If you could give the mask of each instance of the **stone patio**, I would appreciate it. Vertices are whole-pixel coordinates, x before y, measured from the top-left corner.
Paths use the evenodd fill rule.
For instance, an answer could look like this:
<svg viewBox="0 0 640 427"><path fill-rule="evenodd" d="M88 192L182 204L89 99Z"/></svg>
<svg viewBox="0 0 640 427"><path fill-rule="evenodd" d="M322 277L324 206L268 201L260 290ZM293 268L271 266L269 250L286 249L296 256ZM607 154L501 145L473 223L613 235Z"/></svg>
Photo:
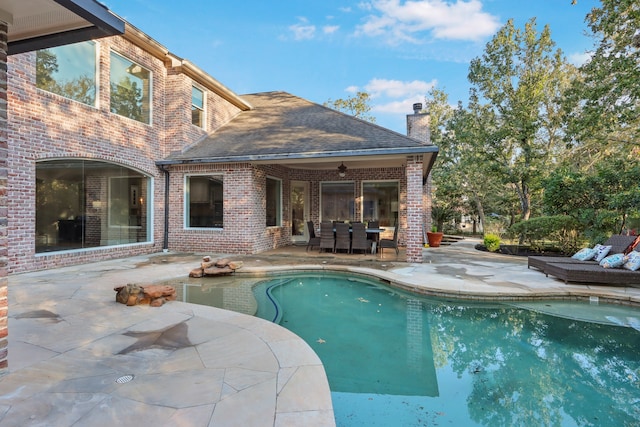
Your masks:
<svg viewBox="0 0 640 427"><path fill-rule="evenodd" d="M113 287L131 282L152 283L187 275L201 260L203 254L181 254L165 253L10 276L9 285L9 373L0 379L0 426L70 425L79 426L113 425L128 426L150 425L335 426L329 387L322 364L310 347L291 332L258 318L224 310L175 301L166 302L162 307L128 306L116 303ZM566 284L526 267L526 258L475 251L473 239L446 246L424 250L422 264L408 264L392 250L380 255L340 255L305 251L305 247L292 246L252 256L228 256L245 264L237 274L263 274L270 271L318 270L327 269L365 273L386 279L395 285L422 293L475 298L530 298L534 297L614 299L627 304L640 304L640 288Z"/></svg>

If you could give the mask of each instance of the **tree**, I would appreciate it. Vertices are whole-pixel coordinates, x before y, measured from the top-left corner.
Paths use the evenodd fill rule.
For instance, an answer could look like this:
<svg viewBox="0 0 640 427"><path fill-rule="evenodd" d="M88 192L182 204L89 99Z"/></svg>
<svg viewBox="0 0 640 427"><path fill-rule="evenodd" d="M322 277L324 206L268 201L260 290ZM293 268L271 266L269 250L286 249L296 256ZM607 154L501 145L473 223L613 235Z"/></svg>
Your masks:
<svg viewBox="0 0 640 427"><path fill-rule="evenodd" d="M540 178L544 176L554 156L560 149L562 133L562 111L560 107L560 98L570 81L570 75L576 71L569 65L559 49L555 50L549 27L545 26L541 33L537 32L535 18L526 23L524 30L515 28L512 20L508 21L487 45L481 58L472 59L468 79L475 86L472 90L478 98L487 100L492 111L495 129L485 138L485 158L494 174L498 175L515 190L520 201L521 218L525 220L531 216L533 195L540 192L541 187Z"/></svg>
<svg viewBox="0 0 640 427"><path fill-rule="evenodd" d="M595 242L613 233L621 233L626 226L629 218L640 218L640 162L629 162L614 158L609 158L597 164L593 171L585 171L564 167L556 169L545 181L545 191L544 196L545 212L551 215L569 215L575 218L581 224L587 238Z"/></svg>
<svg viewBox="0 0 640 427"><path fill-rule="evenodd" d="M640 134L640 57L640 3L636 0L615 0L602 2L602 6L594 9L587 15L586 20L597 41L591 59L580 68L581 78L575 81L566 101L566 106L571 112L569 123L569 135L571 142L586 151L596 153L604 151L611 152L623 150L628 153L635 153L636 158L640 151L637 147Z"/></svg>
<svg viewBox="0 0 640 427"><path fill-rule="evenodd" d="M362 91L358 91L355 96L350 96L345 99L338 99L334 101L330 99L322 104L325 106L340 111L358 118L373 123L377 122L376 121L375 117L368 114L371 109L369 104L370 96L367 92Z"/></svg>

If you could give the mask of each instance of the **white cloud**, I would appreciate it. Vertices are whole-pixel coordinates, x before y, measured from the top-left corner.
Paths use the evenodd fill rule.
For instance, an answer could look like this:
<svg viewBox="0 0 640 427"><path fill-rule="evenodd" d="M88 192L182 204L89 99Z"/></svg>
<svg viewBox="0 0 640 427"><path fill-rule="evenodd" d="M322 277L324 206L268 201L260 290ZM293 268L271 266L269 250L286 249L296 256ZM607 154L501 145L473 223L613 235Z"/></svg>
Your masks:
<svg viewBox="0 0 640 427"><path fill-rule="evenodd" d="M580 66L586 63L590 60L592 56L590 53L586 52L581 52L583 53L574 53L569 55L568 57L568 61L572 64L576 66Z"/></svg>
<svg viewBox="0 0 640 427"><path fill-rule="evenodd" d="M412 112L412 107L414 103L420 102L424 103L425 95L417 95L397 101L393 101L385 103L373 105L371 109L372 112L386 114L408 114Z"/></svg>
<svg viewBox="0 0 640 427"><path fill-rule="evenodd" d="M316 29L315 25L309 24L307 19L303 17L298 18L300 22L296 24L289 26L289 30L293 33L294 40L299 40L312 39L315 35Z"/></svg>
<svg viewBox="0 0 640 427"><path fill-rule="evenodd" d="M494 34L500 25L498 18L482 10L482 4L480 0L457 0L453 1L435 0L414 0L410 1L392 0L373 0L360 4L361 9L374 12L367 17L364 24L357 27L356 34L374 37L383 37L391 44L402 42L418 43L427 37L426 33L430 33L433 38L440 39L477 41Z"/></svg>
<svg viewBox="0 0 640 427"><path fill-rule="evenodd" d="M371 96L373 98L383 97L398 98L407 97L417 95L424 97L431 88L435 86L437 82L434 80L427 82L418 80L408 81L406 82L398 80L376 79L374 78L367 83L364 88Z"/></svg>
<svg viewBox="0 0 640 427"><path fill-rule="evenodd" d="M354 85L353 85L346 88L345 91L349 93L357 93L359 91L359 87Z"/></svg>
<svg viewBox="0 0 640 427"><path fill-rule="evenodd" d="M331 26L327 25L328 26L323 27L323 32L326 34L332 34L338 31L339 27L340 26L336 25Z"/></svg>

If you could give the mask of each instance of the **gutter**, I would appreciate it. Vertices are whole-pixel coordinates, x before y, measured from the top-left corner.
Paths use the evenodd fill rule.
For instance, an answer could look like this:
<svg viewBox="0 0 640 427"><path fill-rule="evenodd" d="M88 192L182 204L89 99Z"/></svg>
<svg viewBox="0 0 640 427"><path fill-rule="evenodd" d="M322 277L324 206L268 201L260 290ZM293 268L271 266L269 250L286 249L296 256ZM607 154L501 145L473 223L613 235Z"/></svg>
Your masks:
<svg viewBox="0 0 640 427"><path fill-rule="evenodd" d="M139 47L162 61L167 68L171 68L187 76L207 89L215 93L238 108L243 111L251 110L252 106L243 99L221 83L201 69L189 61L171 53L168 49L158 42L131 24L127 22L123 36L128 41Z"/></svg>
<svg viewBox="0 0 640 427"><path fill-rule="evenodd" d="M164 218L163 241L163 252L168 252L168 243L169 221L169 188L170 180L169 171L165 165L157 165L163 173L165 177L164 200Z"/></svg>
<svg viewBox="0 0 640 427"><path fill-rule="evenodd" d="M210 163L236 163L266 161L288 160L297 159L312 159L342 157L353 157L383 155L407 155L431 153L438 153L438 146L432 145L431 146L409 147L403 147L398 149L392 148L372 149L364 151L330 151L320 152L260 154L233 156L219 156L211 157L165 160L156 161L156 165L176 165L187 164Z"/></svg>

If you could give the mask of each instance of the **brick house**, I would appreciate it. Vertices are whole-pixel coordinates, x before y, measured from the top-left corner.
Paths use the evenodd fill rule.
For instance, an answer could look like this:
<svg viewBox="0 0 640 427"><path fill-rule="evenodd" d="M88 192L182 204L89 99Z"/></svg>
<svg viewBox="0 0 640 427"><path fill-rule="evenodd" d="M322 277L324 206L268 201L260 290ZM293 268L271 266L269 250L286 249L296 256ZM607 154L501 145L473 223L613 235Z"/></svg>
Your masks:
<svg viewBox="0 0 640 427"><path fill-rule="evenodd" d="M8 367L8 334L7 319L8 309L7 288L9 267L8 258L8 208L9 166L8 157L9 153L8 92L8 56L40 49L44 49L69 43L95 39L124 33L125 22L93 0L0 0L0 6L0 375L4 374Z"/></svg>
<svg viewBox="0 0 640 427"><path fill-rule="evenodd" d="M8 271L21 272L166 250L249 254L306 241L306 221L339 220L379 220L389 234L397 225L401 244L407 246L407 261L420 262L425 214L430 206L427 178L438 148L428 143L428 115L417 112L407 117L411 138L282 92L237 95L190 62L179 57L127 22L124 34L12 55L8 59L8 178L7 207Z"/></svg>

